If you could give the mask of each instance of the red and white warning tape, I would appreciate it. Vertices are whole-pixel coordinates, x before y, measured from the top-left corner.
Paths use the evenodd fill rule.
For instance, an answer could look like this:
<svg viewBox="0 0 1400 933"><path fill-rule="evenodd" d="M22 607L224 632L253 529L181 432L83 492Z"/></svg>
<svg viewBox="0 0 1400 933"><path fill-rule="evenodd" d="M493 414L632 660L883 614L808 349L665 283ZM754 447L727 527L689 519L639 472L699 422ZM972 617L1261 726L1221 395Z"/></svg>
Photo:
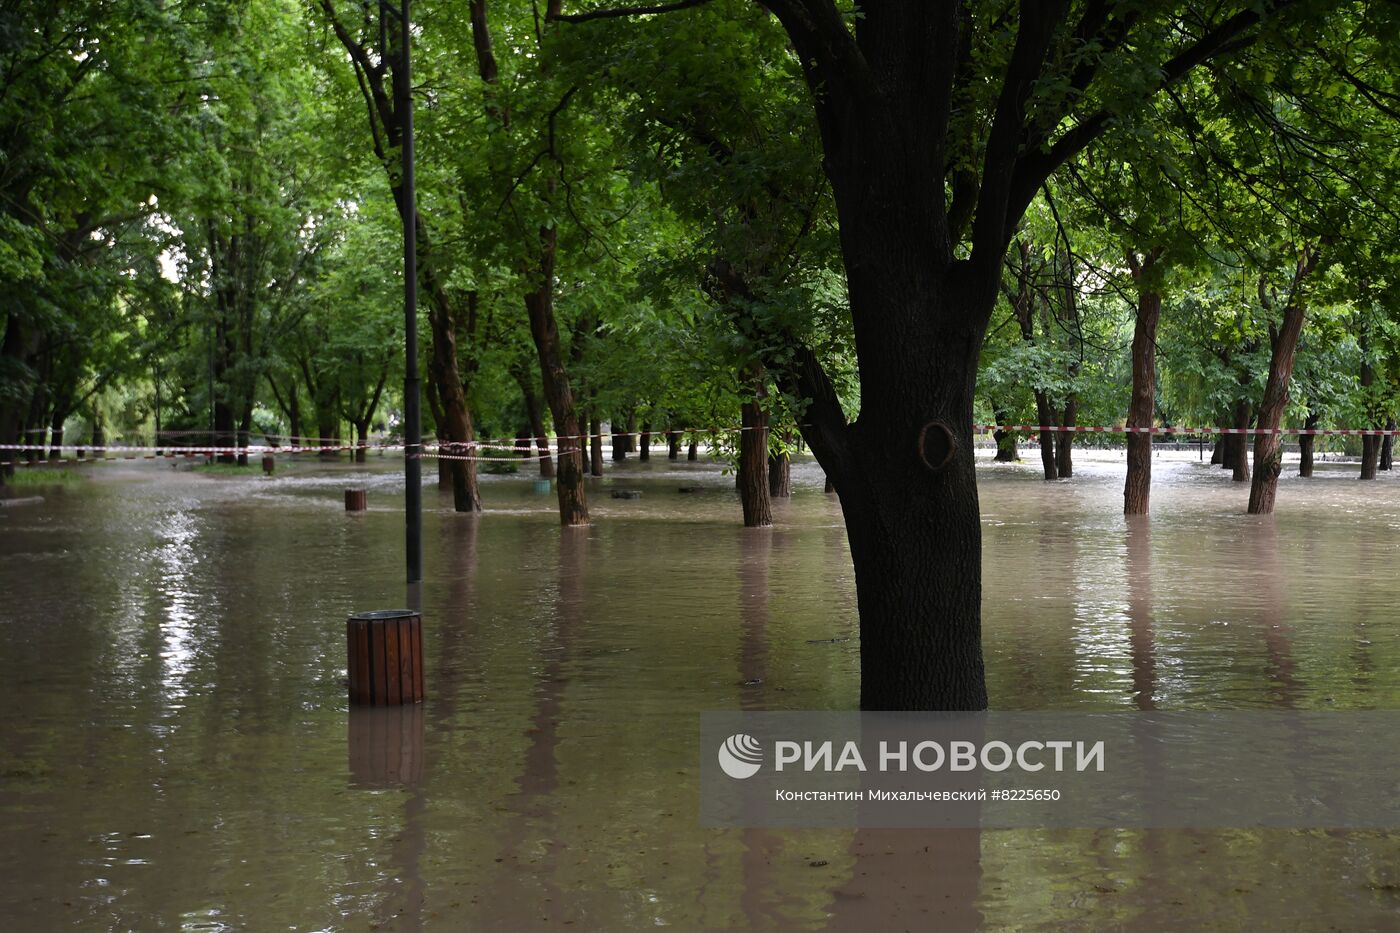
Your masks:
<svg viewBox="0 0 1400 933"><path fill-rule="evenodd" d="M409 451L405 444L331 444L311 445L186 446L86 445L0 444L0 450L35 453L34 460L0 460L0 466L39 466L49 463L70 461L49 457L54 450L99 455L83 458L91 462L190 459L218 455L247 456L354 451ZM1336 428L1320 429L1296 428L1151 427L1071 425L981 424L972 426L976 432L986 434L995 432L1178 435L1376 436L1400 436L1400 429L1379 429ZM516 438L423 444L420 458L486 462L515 462L554 456L549 447L540 448L534 440L522 446ZM608 437L639 437L642 432L612 432L596 434L555 435L545 439L556 452L560 441L580 441ZM675 433L693 436L737 433L758 429L742 426L652 432L651 437L659 438ZM461 450L511 452L503 456L485 456L455 452Z"/></svg>

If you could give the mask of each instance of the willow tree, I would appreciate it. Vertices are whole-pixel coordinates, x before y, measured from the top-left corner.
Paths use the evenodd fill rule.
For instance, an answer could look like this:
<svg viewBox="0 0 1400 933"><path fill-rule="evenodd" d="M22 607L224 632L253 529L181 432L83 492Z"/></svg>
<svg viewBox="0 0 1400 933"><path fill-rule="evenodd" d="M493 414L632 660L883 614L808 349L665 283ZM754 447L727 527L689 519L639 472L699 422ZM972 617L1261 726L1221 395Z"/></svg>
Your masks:
<svg viewBox="0 0 1400 933"><path fill-rule="evenodd" d="M1051 173L1204 62L1247 53L1287 1L1220 5L1118 3L1111 0L1023 0L1013 9L1002 3L916 3L868 0L854 10L833 0L769 0L758 6L713 0L737 17L776 16L807 77L837 210L860 375L860 417L849 421L820 362L806 346L783 346L770 367L806 404L802 434L840 493L855 570L861 623L862 707L869 709L981 709L988 703L981 645L981 535L972 441L974 392L980 347L997 297L1002 261L1020 219ZM586 22L702 6L706 0L681 0L652 7L596 10L566 18Z"/></svg>

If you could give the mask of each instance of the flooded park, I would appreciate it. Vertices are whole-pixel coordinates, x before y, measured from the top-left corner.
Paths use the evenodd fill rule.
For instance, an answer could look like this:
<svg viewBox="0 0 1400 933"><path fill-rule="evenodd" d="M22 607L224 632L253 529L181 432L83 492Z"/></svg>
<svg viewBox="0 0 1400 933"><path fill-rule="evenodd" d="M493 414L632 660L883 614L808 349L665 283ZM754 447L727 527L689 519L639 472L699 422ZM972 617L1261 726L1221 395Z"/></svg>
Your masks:
<svg viewBox="0 0 1400 933"><path fill-rule="evenodd" d="M758 0L0 0L0 933L35 931L916 930L1400 930L1400 211L1400 14L1394 4L1283 0Z"/></svg>
<svg viewBox="0 0 1400 933"><path fill-rule="evenodd" d="M524 476L483 476L484 514L454 515L449 493L426 487L423 705L384 709L347 708L344 617L403 603L401 460L371 458L365 466L283 458L274 477L206 475L158 464L100 464L33 505L0 510L0 654L9 673L0 802L8 843L0 852L0 916L6 929L636 929L1014 929L1095 926L1123 929L1300 928L1392 929L1400 906L1400 839L1390 832L1273 830L721 830L697 826L697 714L708 709L842 709L855 705L859 673L852 572L839 503L810 459L794 464L792 499L777 505L771 529L740 528L733 477L712 461L629 463L590 483L596 521L589 528L559 529L553 501ZM1119 515L1122 452L1084 453L1074 480L1046 484L1033 466L991 464L985 451L978 468L983 510L986 654L991 705L1002 710L1381 709L1399 701L1400 503L1393 478L1358 484L1354 464L1321 464L1311 481L1285 476L1276 517L1244 516L1241 487L1191 453L1159 456L1152 523ZM341 490L366 488L368 512L344 512ZM610 499L609 489L640 490L639 499Z"/></svg>

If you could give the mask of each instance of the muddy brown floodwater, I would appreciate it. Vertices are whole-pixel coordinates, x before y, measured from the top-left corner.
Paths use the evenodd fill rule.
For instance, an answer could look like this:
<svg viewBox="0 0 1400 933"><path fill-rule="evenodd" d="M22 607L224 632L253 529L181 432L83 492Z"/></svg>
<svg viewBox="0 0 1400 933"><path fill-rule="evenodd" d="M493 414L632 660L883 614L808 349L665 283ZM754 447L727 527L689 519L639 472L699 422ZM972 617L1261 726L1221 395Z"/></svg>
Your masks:
<svg viewBox="0 0 1400 933"><path fill-rule="evenodd" d="M777 505L774 529L745 531L730 478L712 464L630 463L591 486L593 527L561 532L552 497L534 493L531 475L484 478L485 516L455 516L448 496L427 489L423 607L428 700L419 710L348 712L344 684L346 614L403 604L400 465L386 458L364 466L282 463L275 479L202 475L155 464L90 466L91 480L0 514L0 930L536 929L877 929L1166 928L1395 929L1400 923L1400 834L1314 831L728 831L698 827L698 713L704 709L850 709L858 699L858 646L852 573L838 505L811 462L795 466L793 500ZM1243 516L1248 489L1188 455L1156 461L1151 522L1121 518L1122 454L1079 455L1074 480L1045 484L1035 464L981 467L985 560L985 638L992 705L1004 709L1395 708L1400 704L1400 476L1360 484L1353 466L1321 466L1314 480L1284 477L1275 519ZM340 491L349 484L369 488L369 512L346 515ZM639 500L611 500L612 487L642 490Z"/></svg>

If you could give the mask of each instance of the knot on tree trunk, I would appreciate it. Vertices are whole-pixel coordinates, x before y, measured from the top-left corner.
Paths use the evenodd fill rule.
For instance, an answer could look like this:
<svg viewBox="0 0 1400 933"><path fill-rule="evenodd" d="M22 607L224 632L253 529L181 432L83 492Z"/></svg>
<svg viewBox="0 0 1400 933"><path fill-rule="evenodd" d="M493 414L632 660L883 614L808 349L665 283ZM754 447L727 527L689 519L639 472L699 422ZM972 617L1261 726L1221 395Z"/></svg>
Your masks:
<svg viewBox="0 0 1400 933"><path fill-rule="evenodd" d="M934 420L925 424L919 433L917 448L921 463L931 472L941 471L952 461L957 449L956 437L950 428L941 421Z"/></svg>

